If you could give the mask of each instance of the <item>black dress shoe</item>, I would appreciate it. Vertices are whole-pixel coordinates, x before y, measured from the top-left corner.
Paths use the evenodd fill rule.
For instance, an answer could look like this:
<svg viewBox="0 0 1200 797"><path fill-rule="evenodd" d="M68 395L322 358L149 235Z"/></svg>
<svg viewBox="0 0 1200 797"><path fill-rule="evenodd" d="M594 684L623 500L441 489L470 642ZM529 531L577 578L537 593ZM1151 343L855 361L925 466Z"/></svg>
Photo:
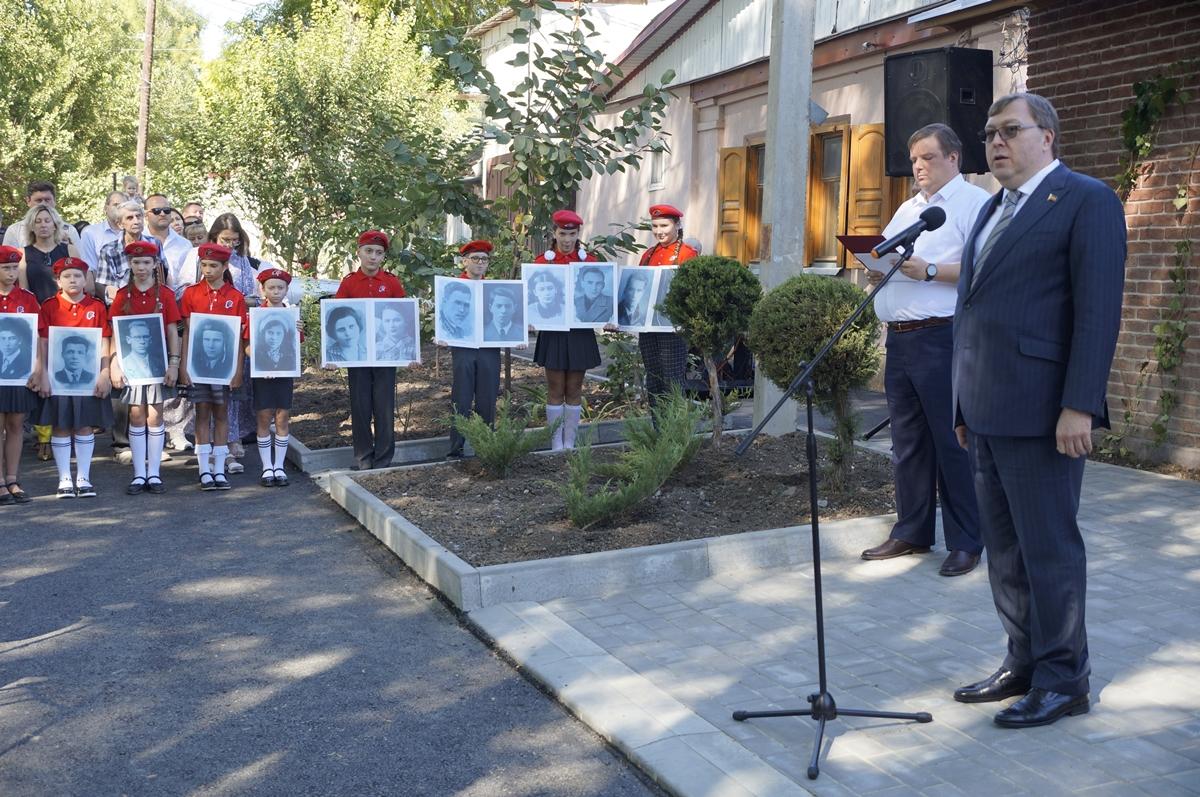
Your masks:
<svg viewBox="0 0 1200 797"><path fill-rule="evenodd" d="M916 553L926 553L930 551L930 546L917 546L902 540L894 539L889 539L882 544L862 552L861 558L865 560L883 560Z"/></svg>
<svg viewBox="0 0 1200 797"><path fill-rule="evenodd" d="M1039 688L1032 688L1024 697L995 715L994 722L998 726L1012 728L1036 727L1050 724L1064 716L1072 716L1087 713L1090 709L1089 695L1066 695Z"/></svg>
<svg viewBox="0 0 1200 797"><path fill-rule="evenodd" d="M957 576L966 574L974 570L980 560L980 555L968 553L964 551L951 551L939 569L939 575L946 576Z"/></svg>
<svg viewBox="0 0 1200 797"><path fill-rule="evenodd" d="M1029 678L1016 675L1011 671L1002 668L983 680L957 689L954 693L954 699L959 702L968 703L977 703L1003 700L1014 696L1023 695L1030 691L1031 685Z"/></svg>

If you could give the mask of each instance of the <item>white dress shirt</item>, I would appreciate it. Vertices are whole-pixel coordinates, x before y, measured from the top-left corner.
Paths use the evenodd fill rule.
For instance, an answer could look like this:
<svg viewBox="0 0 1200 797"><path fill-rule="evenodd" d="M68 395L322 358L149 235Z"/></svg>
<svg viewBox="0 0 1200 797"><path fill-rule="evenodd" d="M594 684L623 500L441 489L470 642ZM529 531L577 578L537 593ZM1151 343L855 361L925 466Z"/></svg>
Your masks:
<svg viewBox="0 0 1200 797"><path fill-rule="evenodd" d="M920 192L902 204L882 233L887 239L919 221L921 213L932 204L942 207L946 213L946 222L936 230L921 233L916 240L913 254L935 264L960 262L963 247L980 210L991 196L984 189L969 183L959 173L929 198ZM955 283L914 280L897 271L875 296L874 305L877 316L885 322L919 320L929 318L954 316L958 288Z"/></svg>
<svg viewBox="0 0 1200 797"><path fill-rule="evenodd" d="M176 273L183 267L183 263L193 248L189 240L168 227L168 233L165 242L159 242L163 256L167 266L168 274ZM168 285L172 284L168 275Z"/></svg>
<svg viewBox="0 0 1200 797"><path fill-rule="evenodd" d="M98 268L100 250L107 244L123 237L123 231L119 229L113 229L107 221L102 221L90 225L85 228L80 237L79 252L80 258L87 262L93 272Z"/></svg>
<svg viewBox="0 0 1200 797"><path fill-rule="evenodd" d="M1028 198L1040 185L1043 180L1060 165L1060 159L1054 159L1051 163L1041 169L1021 186L1017 190L1020 194L1013 216L1017 215L1027 202ZM1002 198L974 242L976 257L998 222L1003 212L1004 202ZM989 254L989 260L993 259ZM985 270L987 266L985 262L984 266ZM1008 191L1004 190L1006 196Z"/></svg>

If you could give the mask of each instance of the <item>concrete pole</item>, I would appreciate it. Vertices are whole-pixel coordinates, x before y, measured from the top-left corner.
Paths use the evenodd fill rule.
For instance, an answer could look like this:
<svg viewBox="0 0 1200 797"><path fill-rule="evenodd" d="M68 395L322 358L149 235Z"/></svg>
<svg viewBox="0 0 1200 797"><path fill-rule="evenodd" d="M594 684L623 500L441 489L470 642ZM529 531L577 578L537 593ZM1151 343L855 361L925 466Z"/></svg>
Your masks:
<svg viewBox="0 0 1200 797"><path fill-rule="evenodd" d="M769 68L766 166L763 219L767 226L770 257L762 262L759 278L766 292L801 272L804 267L806 204L809 160L810 107L816 0L773 0L772 31ZM754 399L754 423L758 423L783 395L783 391L760 374L756 375ZM789 401L763 430L768 434L779 435L795 431L799 404Z"/></svg>
<svg viewBox="0 0 1200 797"><path fill-rule="evenodd" d="M139 92L139 116L137 136L136 165L135 174L141 191L146 195L145 169L147 149L150 100L156 14L156 0L147 0L144 28L144 45Z"/></svg>

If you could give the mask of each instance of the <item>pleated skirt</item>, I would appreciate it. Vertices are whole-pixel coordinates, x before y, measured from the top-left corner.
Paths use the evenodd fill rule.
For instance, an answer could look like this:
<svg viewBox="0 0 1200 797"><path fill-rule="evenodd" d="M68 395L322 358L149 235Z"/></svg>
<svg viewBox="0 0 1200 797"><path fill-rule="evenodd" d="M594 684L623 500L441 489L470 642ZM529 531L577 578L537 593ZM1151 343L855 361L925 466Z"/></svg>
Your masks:
<svg viewBox="0 0 1200 797"><path fill-rule="evenodd" d="M600 365L601 359L595 331L591 329L574 329L567 331L543 331L538 333L534 357L534 362L549 370L584 371Z"/></svg>

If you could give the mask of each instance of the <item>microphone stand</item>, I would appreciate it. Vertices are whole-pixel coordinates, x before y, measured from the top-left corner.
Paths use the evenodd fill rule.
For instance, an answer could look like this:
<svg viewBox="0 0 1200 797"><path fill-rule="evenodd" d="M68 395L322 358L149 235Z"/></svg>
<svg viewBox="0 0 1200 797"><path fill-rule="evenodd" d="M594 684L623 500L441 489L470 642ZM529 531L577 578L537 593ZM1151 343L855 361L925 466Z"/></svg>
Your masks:
<svg viewBox="0 0 1200 797"><path fill-rule="evenodd" d="M827 686L818 508L817 454L814 427L814 385L810 375L871 301L876 294L912 255L915 237L904 246L899 260L850 315L838 330L809 362L801 364L801 369L779 401L737 447L736 453L742 456L775 413L803 386L805 393L807 421L806 454L807 459L813 563L818 673L818 692L807 696L808 708L766 711L734 711L731 717L737 721L759 718L807 716L817 721L817 731L807 772L808 779L815 780L819 774L818 764L826 723L840 715L862 717L907 720L928 724L933 718L929 712L907 713L838 708Z"/></svg>

